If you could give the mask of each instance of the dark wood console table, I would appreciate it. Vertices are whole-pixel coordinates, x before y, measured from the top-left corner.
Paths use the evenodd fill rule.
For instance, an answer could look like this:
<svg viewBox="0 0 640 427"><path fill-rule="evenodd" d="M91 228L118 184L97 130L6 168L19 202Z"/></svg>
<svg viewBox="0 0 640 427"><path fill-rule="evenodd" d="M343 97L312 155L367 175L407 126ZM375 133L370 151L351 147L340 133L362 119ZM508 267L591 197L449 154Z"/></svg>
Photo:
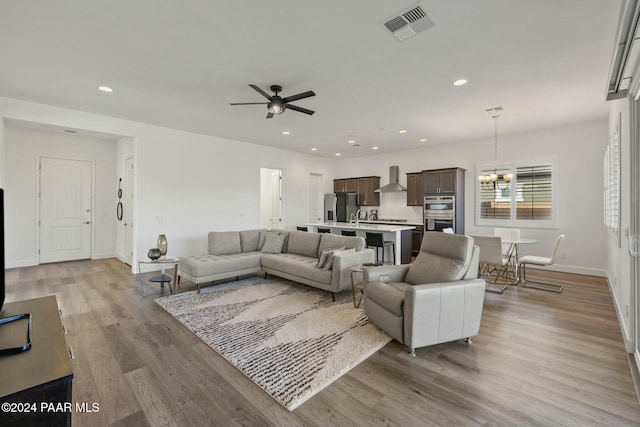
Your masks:
<svg viewBox="0 0 640 427"><path fill-rule="evenodd" d="M72 404L72 381L73 375L70 351L67 345L55 295L4 304L0 318L23 313L31 313L31 336L32 348L19 354L0 355L0 426L71 426L71 418L72 410L67 410ZM10 347L17 341L24 342L26 335L26 322L20 321L15 324L0 325L0 348Z"/></svg>

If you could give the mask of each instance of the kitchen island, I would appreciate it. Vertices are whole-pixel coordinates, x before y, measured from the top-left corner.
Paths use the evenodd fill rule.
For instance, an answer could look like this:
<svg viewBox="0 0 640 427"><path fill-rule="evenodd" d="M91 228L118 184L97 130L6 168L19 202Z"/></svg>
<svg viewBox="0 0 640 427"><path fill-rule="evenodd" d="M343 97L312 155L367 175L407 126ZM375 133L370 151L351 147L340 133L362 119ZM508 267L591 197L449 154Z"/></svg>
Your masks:
<svg viewBox="0 0 640 427"><path fill-rule="evenodd" d="M310 231L317 232L317 228L329 228L333 234L341 234L341 230L352 230L356 231L356 235L366 238L366 232L382 232L384 240L395 241L395 256L396 264L406 264L411 263L412 231L416 226L400 224L395 225L385 224L376 224L359 222L359 224L346 222L317 222L315 223L305 223L306 226L311 227ZM390 253L385 253L385 260L392 260L391 248L387 248Z"/></svg>

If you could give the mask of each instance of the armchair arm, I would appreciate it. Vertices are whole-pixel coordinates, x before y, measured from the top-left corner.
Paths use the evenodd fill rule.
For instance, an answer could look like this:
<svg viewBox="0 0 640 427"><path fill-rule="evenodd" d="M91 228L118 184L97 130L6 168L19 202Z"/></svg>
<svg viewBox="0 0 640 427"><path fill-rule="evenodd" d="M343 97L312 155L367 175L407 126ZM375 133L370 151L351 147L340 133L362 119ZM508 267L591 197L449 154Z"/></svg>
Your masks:
<svg viewBox="0 0 640 427"><path fill-rule="evenodd" d="M389 265L366 267L364 268L363 279L364 283L376 282L380 282L380 276L385 275L389 276L388 282L402 282L408 271L411 266L409 263L404 265Z"/></svg>
<svg viewBox="0 0 640 427"><path fill-rule="evenodd" d="M364 249L353 253L334 256L332 271L332 287L335 293L346 289L350 289L351 283L350 268L361 264L374 262L375 258L375 253L373 249Z"/></svg>
<svg viewBox="0 0 640 427"><path fill-rule="evenodd" d="M478 334L482 312L486 284L484 280L477 279L418 285L407 287L404 297L404 331L405 343L410 349L474 336Z"/></svg>

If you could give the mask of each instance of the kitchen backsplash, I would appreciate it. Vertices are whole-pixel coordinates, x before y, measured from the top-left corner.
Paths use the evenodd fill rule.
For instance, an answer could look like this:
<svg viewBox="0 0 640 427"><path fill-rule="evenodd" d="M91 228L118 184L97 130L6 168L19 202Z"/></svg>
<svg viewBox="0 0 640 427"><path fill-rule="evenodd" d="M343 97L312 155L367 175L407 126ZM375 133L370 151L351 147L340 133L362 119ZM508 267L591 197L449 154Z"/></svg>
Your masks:
<svg viewBox="0 0 640 427"><path fill-rule="evenodd" d="M367 211L369 217L370 210L378 210L378 218L393 219L407 219L411 221L417 221L421 222L423 216L422 207L418 206L406 206L407 198L406 192L385 192L380 194L380 206L376 207L364 207L360 209Z"/></svg>

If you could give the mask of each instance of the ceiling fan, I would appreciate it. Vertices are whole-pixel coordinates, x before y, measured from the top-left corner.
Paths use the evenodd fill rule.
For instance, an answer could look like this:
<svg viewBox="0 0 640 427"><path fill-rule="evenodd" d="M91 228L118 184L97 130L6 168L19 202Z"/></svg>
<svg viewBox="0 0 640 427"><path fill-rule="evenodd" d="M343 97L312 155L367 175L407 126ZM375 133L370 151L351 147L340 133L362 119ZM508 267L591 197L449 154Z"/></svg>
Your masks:
<svg viewBox="0 0 640 427"><path fill-rule="evenodd" d="M269 95L255 84L249 84L249 86L261 94L270 101L268 102L233 103L229 105L267 105L268 112L266 119L272 118L276 115L282 114L287 108L296 111L310 115L314 114L315 111L289 104L291 102L310 97L316 94L312 91L308 91L283 98L277 94L282 91L282 87L279 85L274 85L270 86L270 89L275 95Z"/></svg>

